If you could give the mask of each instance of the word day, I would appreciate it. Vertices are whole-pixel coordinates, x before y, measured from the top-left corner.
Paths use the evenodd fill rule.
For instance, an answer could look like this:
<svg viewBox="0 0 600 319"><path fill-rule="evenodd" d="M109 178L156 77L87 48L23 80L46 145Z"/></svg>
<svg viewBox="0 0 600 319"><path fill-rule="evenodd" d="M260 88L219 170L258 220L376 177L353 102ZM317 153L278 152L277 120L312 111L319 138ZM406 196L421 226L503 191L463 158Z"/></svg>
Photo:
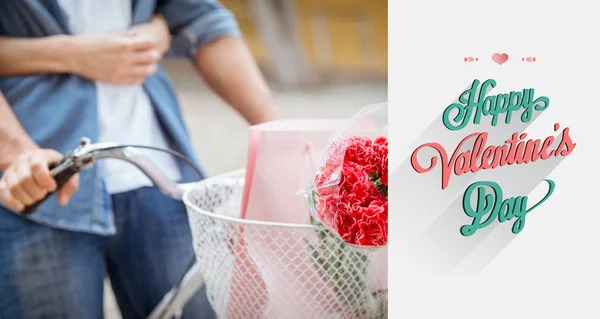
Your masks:
<svg viewBox="0 0 600 319"><path fill-rule="evenodd" d="M512 227L512 233L517 234L523 230L526 219L526 215L532 211L548 199L554 191L555 187L554 180L545 179L549 186L547 193L541 200L534 205L528 208L528 196L521 196L504 198L502 189L499 184L489 181L482 181L474 183L469 186L464 194L463 201L463 207L465 214L473 219L471 224L463 225L460 229L460 233L464 236L471 236L478 230L488 226L497 219L500 224L516 218ZM472 206L473 194L477 195L475 207ZM486 192L486 188L491 189L491 193Z"/></svg>

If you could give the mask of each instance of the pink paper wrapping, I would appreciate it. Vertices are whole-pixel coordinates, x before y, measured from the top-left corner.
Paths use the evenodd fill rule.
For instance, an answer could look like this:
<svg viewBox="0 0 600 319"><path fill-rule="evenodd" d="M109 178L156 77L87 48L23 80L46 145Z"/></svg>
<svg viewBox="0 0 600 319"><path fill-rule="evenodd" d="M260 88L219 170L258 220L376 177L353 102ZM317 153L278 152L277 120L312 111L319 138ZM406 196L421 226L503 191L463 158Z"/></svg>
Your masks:
<svg viewBox="0 0 600 319"><path fill-rule="evenodd" d="M327 144L332 135L347 122L342 119L320 119L318 120L280 120L251 127L248 160L241 216L246 219L268 222L299 224L309 224L309 215L305 198L301 194L313 179ZM278 235L278 229L266 227L253 230L258 234L249 234L247 229L244 235L252 236L254 240L248 242L247 248L239 248L243 254L239 254L231 287L232 301L241 300L244 296L237 296L236 289L242 288L245 293L264 297L250 305L231 305L231 307L251 307L268 311L268 315L263 313L264 318L279 318L285 313L323 314L327 311L321 308L331 303L326 299L335 297L331 288L326 286L311 267L315 267L304 240L305 232L300 231L285 239ZM318 295L319 300L311 301L311 309L302 308L292 309L294 302L313 299ZM310 289L292 289L299 286L312 287L312 293L316 296L308 296ZM250 289L248 284L241 285L242 282L252 283Z"/></svg>
<svg viewBox="0 0 600 319"><path fill-rule="evenodd" d="M316 119L312 120L280 120L250 127L250 146L246 174L244 204L241 216L245 219L274 222L303 224L308 221L308 212L304 198L297 193L305 190L316 173L322 155L327 143L334 133L346 124L347 120L333 119Z"/></svg>

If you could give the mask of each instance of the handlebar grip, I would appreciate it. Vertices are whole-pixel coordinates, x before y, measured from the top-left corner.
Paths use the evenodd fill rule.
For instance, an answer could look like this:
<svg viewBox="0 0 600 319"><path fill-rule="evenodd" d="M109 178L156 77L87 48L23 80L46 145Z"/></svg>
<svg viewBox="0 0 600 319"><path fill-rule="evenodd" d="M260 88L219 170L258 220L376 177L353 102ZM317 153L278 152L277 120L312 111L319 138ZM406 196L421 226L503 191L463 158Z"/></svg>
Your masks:
<svg viewBox="0 0 600 319"><path fill-rule="evenodd" d="M44 198L31 205L26 207L21 213L22 215L27 216L31 215L37 208L41 204L49 197L61 189L64 184L68 182L73 176L79 172L79 167L72 166L67 168L63 171L54 176L57 186L56 190L52 192L47 193ZM54 164L53 167L57 167Z"/></svg>

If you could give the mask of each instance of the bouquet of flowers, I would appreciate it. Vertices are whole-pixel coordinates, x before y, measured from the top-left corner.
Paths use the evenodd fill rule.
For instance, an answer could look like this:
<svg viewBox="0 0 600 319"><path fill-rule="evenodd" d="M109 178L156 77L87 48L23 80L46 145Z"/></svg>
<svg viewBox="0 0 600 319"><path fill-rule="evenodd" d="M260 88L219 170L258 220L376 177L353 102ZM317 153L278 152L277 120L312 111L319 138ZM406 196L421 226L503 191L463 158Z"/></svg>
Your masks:
<svg viewBox="0 0 600 319"><path fill-rule="evenodd" d="M388 150L387 127L387 103L364 108L350 120L349 124L332 138L316 175L309 188L308 201L311 223L319 227L317 244L308 244L316 261L328 282L333 286L345 309L340 309L350 318L387 318L387 289L374 292L370 291L368 276L369 257L376 249L387 246L388 236Z"/></svg>
<svg viewBox="0 0 600 319"><path fill-rule="evenodd" d="M340 238L349 244L363 247L386 246L388 236L388 203L387 194L388 182L387 178L388 146L387 137L378 137L374 139L361 136L350 136L339 141L347 146L346 148L340 173L336 172L336 160L328 161L318 174L315 180L312 192L312 199L316 209L313 210L318 220L331 230L337 233Z"/></svg>

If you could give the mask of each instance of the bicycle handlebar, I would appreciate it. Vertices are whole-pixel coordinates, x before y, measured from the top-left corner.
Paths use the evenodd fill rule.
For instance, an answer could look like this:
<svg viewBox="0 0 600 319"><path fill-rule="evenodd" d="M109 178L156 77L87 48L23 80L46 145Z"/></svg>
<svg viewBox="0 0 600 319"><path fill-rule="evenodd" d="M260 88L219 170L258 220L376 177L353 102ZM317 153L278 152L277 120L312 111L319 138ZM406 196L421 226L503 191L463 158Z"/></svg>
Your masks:
<svg viewBox="0 0 600 319"><path fill-rule="evenodd" d="M52 165L50 173L55 179L57 186L56 190L47 194L44 198L26 208L20 213L26 216L31 215L37 208L41 204L49 197L56 192L76 174L82 170L93 166L96 159L111 158L124 160L134 165L146 175L162 193L174 199L181 200L187 184L177 184L166 177L147 157L140 153L137 149L149 149L168 153L182 160L195 169L199 175L200 179L204 178L203 174L193 163L182 154L169 150L145 146L133 145L122 145L111 143L91 143L90 138L82 138L78 147L72 152L66 155L64 159L59 163Z"/></svg>

